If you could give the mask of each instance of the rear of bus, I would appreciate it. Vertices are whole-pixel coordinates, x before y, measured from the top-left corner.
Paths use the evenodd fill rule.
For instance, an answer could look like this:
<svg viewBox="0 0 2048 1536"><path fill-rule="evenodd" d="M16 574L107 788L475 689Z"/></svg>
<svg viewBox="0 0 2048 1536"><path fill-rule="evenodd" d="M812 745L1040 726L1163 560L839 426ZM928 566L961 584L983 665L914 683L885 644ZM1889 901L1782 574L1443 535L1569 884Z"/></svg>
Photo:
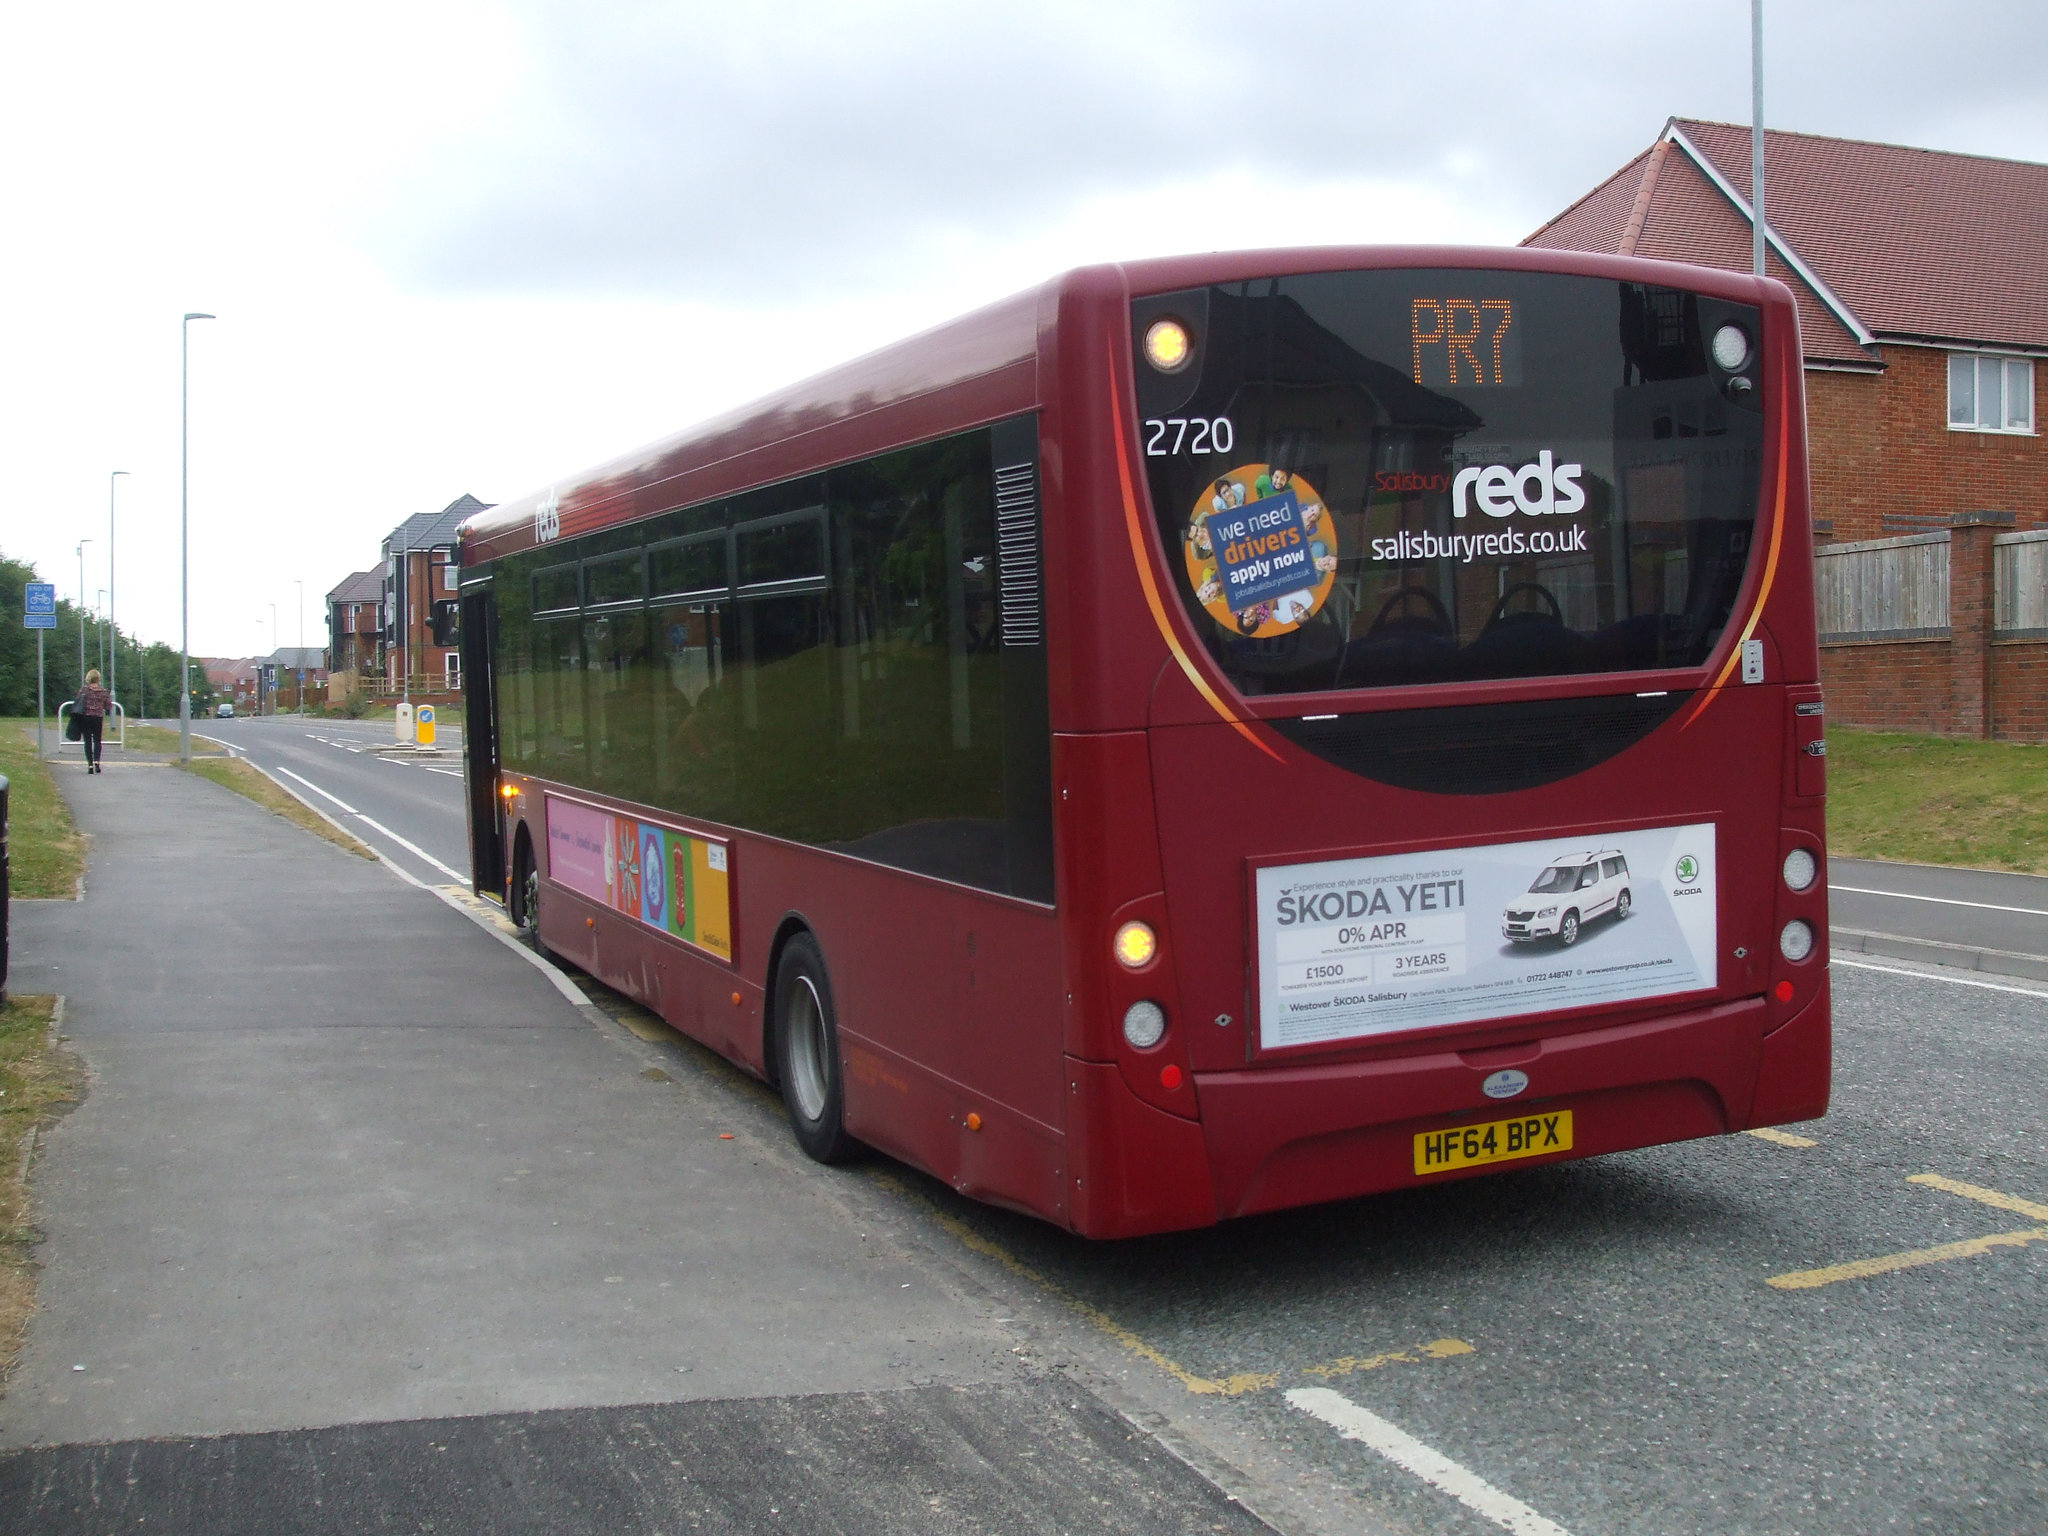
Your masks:
<svg viewBox="0 0 2048 1536"><path fill-rule="evenodd" d="M1074 1123L1074 1226L1101 1235L1149 1230L1813 1117L1825 1112L1829 1073L1823 754L1796 314L1782 286L1727 272L1557 253L1411 251L1217 258L1078 273L1061 302L1059 437L1095 499L1070 490L1064 534L1069 632L1093 668L1069 668L1054 709Z"/></svg>

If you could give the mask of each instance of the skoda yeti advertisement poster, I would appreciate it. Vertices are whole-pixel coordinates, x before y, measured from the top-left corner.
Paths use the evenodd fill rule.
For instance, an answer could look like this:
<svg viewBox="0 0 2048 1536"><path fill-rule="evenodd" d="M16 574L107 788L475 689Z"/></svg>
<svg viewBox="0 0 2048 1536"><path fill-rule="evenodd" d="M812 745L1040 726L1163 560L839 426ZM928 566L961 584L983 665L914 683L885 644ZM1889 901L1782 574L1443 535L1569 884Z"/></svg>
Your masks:
<svg viewBox="0 0 2048 1536"><path fill-rule="evenodd" d="M1255 872L1261 1048L1275 1050L1407 1030L1712 989L1717 983L1715 827L1709 823L1397 855L1264 867Z"/></svg>

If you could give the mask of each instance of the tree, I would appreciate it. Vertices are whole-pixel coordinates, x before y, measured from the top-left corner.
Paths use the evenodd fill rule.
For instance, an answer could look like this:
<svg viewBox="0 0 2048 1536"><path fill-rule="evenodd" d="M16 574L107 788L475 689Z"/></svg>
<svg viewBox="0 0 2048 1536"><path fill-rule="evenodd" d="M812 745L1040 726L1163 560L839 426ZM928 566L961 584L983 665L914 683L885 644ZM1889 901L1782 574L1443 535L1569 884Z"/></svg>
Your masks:
<svg viewBox="0 0 2048 1536"><path fill-rule="evenodd" d="M0 717L33 716L37 705L36 634L24 628L24 584L42 579L32 565L0 555ZM140 718L144 705L156 717L175 717L178 685L178 651L161 642L145 646L115 627L105 642L118 649L120 664L114 668L118 701L132 718ZM82 681L78 662L82 628L87 668L98 668L102 641L101 624L73 603L59 599L56 629L44 632L45 707L53 717L59 703L75 698ZM194 718L210 713L219 695L196 657L193 662Z"/></svg>

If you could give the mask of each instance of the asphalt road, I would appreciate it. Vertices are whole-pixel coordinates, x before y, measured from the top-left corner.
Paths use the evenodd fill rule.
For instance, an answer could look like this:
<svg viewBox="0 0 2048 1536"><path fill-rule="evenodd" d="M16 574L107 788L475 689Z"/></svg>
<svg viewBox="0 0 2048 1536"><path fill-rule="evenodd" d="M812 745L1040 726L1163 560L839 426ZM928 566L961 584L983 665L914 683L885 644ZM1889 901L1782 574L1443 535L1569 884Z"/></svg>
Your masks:
<svg viewBox="0 0 2048 1536"><path fill-rule="evenodd" d="M460 726L441 724L437 734L438 757L380 754L376 749L394 742L391 724L281 715L212 720L195 727L203 736L229 745L346 824L351 831L419 879L431 883L467 883L469 866Z"/></svg>
<svg viewBox="0 0 2048 1536"><path fill-rule="evenodd" d="M912 1283L985 1299L1018 1356L1093 1395L1045 1398L1045 1412L1079 1416L1054 1437L1116 1439L1087 1415L1100 1402L1171 1449L1283 1531L1607 1536L1650 1531L2008 1533L2041 1529L2048 1480L2048 985L1837 949L1835 1102L1824 1121L1260 1218L1204 1232L1116 1245L1085 1244L1032 1221L959 1200L946 1188L881 1159L826 1173L792 1156L772 1097L584 978L579 982L688 1107L760 1148L746 1200L704 1217L707 1251L777 1207L825 1192L860 1224L899 1245ZM160 1481L222 1489L211 1517L235 1529L234 1468L311 1465L418 1476L420 1512L466 1507L431 1471L435 1455L462 1456L483 1510L519 1511L478 1468L511 1467L506 1484L562 1466L613 1489L624 1528L661 1529L660 1511L691 1511L683 1489L655 1487L671 1447L740 1432L700 1400L639 1416L431 1420L214 1443L161 1470ZM2037 950L2041 881L1845 861L1832 869L1836 923L1970 949ZM264 720L210 732L342 799L426 850L461 850L460 780L374 762L333 725ZM169 1454L127 1445L66 1452L36 1467L50 1492L155 1485L145 1470ZM777 1429L798 1444L860 1444L822 1408L814 1422ZM985 1427L992 1442L1039 1455L1010 1402ZM846 1456L845 1475L888 1478L901 1458ZM825 1498L824 1483L805 1483L788 1497Z"/></svg>
<svg viewBox="0 0 2048 1536"><path fill-rule="evenodd" d="M1830 877L1831 922L1837 931L1837 947L2048 981L2048 878L2030 875L1841 859L1833 861Z"/></svg>

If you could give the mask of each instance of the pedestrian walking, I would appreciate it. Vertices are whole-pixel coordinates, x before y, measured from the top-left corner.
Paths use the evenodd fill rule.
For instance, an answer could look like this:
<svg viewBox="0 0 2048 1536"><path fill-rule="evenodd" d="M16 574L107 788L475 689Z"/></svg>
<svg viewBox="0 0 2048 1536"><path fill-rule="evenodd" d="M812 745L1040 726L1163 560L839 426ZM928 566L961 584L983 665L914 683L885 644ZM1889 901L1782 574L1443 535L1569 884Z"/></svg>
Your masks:
<svg viewBox="0 0 2048 1536"><path fill-rule="evenodd" d="M74 705L74 712L79 718L83 745L89 773L101 773L102 736L105 718L112 708L111 696L101 684L101 674L97 668L87 671L85 682Z"/></svg>

